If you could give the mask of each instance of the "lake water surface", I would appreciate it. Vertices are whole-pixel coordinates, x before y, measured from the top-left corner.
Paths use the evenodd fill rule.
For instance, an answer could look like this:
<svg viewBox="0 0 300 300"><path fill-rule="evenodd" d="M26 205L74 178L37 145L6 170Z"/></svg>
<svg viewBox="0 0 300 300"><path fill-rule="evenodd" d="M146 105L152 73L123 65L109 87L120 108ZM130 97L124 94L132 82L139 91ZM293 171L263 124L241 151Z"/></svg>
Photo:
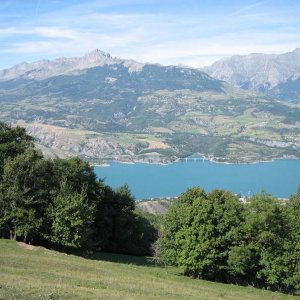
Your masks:
<svg viewBox="0 0 300 300"><path fill-rule="evenodd" d="M215 163L205 160L199 160L195 161L191 160L186 162L178 162L168 165L161 165L137 163L138 164L127 164L112 162L106 167L95 167L95 171L98 177L104 179L106 183L114 188L127 183L136 199L142 199L160 197L178 196L189 187L198 186L202 187L207 191L217 188L225 189L237 193L244 195L251 195L263 189L277 197L287 197L296 191L300 183L300 160L276 160L273 162L266 162L254 164L229 164Z"/></svg>

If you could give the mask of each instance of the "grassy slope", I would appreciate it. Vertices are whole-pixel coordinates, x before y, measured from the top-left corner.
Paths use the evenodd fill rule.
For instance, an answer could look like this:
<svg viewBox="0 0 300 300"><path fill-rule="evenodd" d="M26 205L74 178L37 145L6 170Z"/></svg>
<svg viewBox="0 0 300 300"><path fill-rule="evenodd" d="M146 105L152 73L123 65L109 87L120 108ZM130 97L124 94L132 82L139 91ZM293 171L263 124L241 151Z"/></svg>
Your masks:
<svg viewBox="0 0 300 300"><path fill-rule="evenodd" d="M300 298L256 289L190 279L180 276L177 269L170 269L166 272L164 268L149 266L144 258L109 254L100 254L100 260L87 259L76 256L63 254L40 247L33 247L7 240L0 240L0 299L133 299L300 299Z"/></svg>
<svg viewBox="0 0 300 300"><path fill-rule="evenodd" d="M81 257L63 254L40 247L33 247L7 240L0 240L0 299L246 299L300 299L300 298L256 289L190 279L180 276L177 269L171 269L166 272L164 268L149 266L144 258L134 257L122 255L102 254L98 256L101 260L86 259Z"/></svg>

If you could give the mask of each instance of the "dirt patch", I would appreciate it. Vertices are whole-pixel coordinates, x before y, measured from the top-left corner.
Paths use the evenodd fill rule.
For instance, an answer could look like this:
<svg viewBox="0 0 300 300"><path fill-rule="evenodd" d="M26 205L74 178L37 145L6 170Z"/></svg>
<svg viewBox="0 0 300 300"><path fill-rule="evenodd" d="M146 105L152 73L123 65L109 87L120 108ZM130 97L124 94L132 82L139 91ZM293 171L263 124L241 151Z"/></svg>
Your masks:
<svg viewBox="0 0 300 300"><path fill-rule="evenodd" d="M39 248L36 246L31 245L21 242L16 243L21 247L26 249L29 250L36 250Z"/></svg>
<svg viewBox="0 0 300 300"><path fill-rule="evenodd" d="M159 201L154 200L150 200L150 201L139 202L137 205L138 208L143 211L146 212L153 214L163 215L164 214L168 211L168 208L172 205L172 201L170 200L157 200Z"/></svg>
<svg viewBox="0 0 300 300"><path fill-rule="evenodd" d="M148 148L146 149L164 149L171 148L169 147L171 146L166 143L159 141L152 140L148 139L144 139L141 141L144 141L148 143Z"/></svg>

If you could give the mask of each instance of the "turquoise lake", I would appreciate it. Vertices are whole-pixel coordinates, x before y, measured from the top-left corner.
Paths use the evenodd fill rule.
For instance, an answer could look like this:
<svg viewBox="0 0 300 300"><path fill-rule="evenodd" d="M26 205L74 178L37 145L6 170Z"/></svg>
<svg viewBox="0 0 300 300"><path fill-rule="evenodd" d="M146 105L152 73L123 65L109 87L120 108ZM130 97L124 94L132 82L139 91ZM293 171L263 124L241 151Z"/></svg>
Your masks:
<svg viewBox="0 0 300 300"><path fill-rule="evenodd" d="M287 198L290 194L295 193L300 183L300 160L276 160L273 162L265 162L254 164L229 164L215 163L205 160L199 160L195 161L191 160L186 162L176 162L172 164L166 165L145 164L141 163L133 164L127 164L112 162L107 167L95 167L95 171L98 177L104 179L106 183L114 188L127 183L136 199L142 199L160 197L171 197L178 196L189 187L198 186L202 187L207 191L217 188L226 189L238 194L247 195L251 195L263 189L267 192L272 193L274 196Z"/></svg>

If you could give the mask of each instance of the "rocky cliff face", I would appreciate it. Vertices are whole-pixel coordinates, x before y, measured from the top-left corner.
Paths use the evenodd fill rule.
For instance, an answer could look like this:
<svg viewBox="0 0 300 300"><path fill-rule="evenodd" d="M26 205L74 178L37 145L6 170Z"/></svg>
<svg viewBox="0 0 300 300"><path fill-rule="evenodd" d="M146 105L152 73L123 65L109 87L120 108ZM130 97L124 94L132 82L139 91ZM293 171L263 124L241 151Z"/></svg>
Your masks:
<svg viewBox="0 0 300 300"><path fill-rule="evenodd" d="M291 52L278 55L270 54L251 54L243 56L237 55L217 61L209 67L204 68L204 71L216 79L223 80L243 88L246 89L253 89L261 91L265 91L273 88L279 84L285 82L289 79L296 79L299 77L300 67L300 47Z"/></svg>
<svg viewBox="0 0 300 300"><path fill-rule="evenodd" d="M134 140L128 136L124 139L119 139L113 134L104 134L83 130L71 129L55 126L38 123L27 124L23 122L17 123L26 128L26 130L35 140L35 146L42 151L45 156L49 158L56 158L58 157L65 158L77 156L96 164L102 164L107 161L114 160L125 162L169 163L170 159L154 151L160 148L165 149L168 145L151 140L145 140L142 135L140 139ZM142 152L146 149L146 153Z"/></svg>
<svg viewBox="0 0 300 300"><path fill-rule="evenodd" d="M133 157L135 149L135 145L130 146L125 150L120 143L112 142L100 134L91 136L88 132L77 130L70 130L60 127L36 123L34 124L24 124L28 133L35 137L35 141L38 145L42 145L52 150L58 156L78 156L93 159L98 159L98 161L116 156L128 155Z"/></svg>

